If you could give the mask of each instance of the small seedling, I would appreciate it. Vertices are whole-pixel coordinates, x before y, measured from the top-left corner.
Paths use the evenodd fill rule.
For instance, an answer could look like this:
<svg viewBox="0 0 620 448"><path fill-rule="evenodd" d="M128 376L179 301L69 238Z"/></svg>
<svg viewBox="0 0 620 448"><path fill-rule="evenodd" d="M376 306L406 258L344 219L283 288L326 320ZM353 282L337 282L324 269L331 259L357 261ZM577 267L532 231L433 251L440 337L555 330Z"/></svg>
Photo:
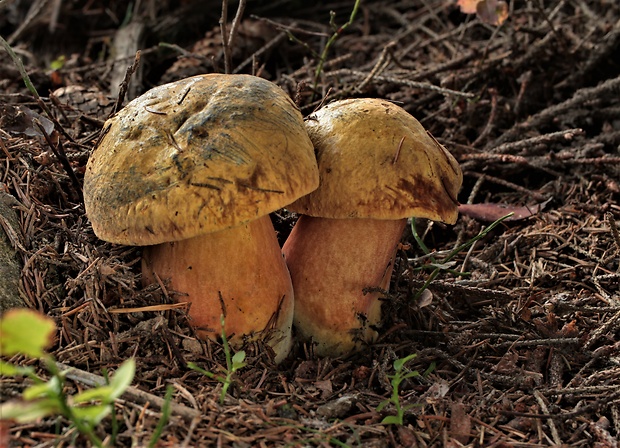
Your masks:
<svg viewBox="0 0 620 448"><path fill-rule="evenodd" d="M413 236L419 246L430 259L431 263L423 266L417 269L432 269L431 273L428 277L424 284L416 293L413 300L417 301L435 278L443 271L446 271L456 275L469 275L451 269L454 265L453 258L465 249L467 249L479 240L483 238L503 221L514 214L510 213L498 219L482 230L475 236L468 241L451 250L441 261L437 261L432 255L430 251L417 232L415 224L416 220L412 217L411 224L411 228Z"/></svg>
<svg viewBox="0 0 620 448"><path fill-rule="evenodd" d="M332 28L333 32L332 36L330 37L325 45L321 54L315 71L314 88L316 90L317 85L325 63L326 63L329 50L338 38L354 21L360 6L361 0L356 0L349 18L347 22L341 26L337 26L335 23L335 12L331 11L330 14L330 27Z"/></svg>
<svg viewBox="0 0 620 448"><path fill-rule="evenodd" d="M171 406L174 389L171 385L168 385L166 391L164 402L161 412L162 415L155 429L148 445L148 448L152 448L156 447L160 439L163 432L164 428L168 421L170 417L171 413Z"/></svg>
<svg viewBox="0 0 620 448"><path fill-rule="evenodd" d="M222 343L226 359L226 367L225 376L215 374L201 368L192 362L188 363L188 367L212 379L214 379L222 383L222 389L220 395L220 403L223 404L228 390L232 384L234 375L237 371L246 366L245 359L245 351L239 351L231 356L231 350L225 332L225 319L223 315L221 317L221 321L222 333L221 331Z"/></svg>
<svg viewBox="0 0 620 448"><path fill-rule="evenodd" d="M387 375L389 376L392 388L392 393L390 397L380 403L376 409L378 413L385 408L388 404L392 404L396 410L396 415L391 415L387 416L382 420L381 424L390 424L403 425L404 413L416 405L409 405L403 406L400 400L399 389L402 382L407 379L422 376L418 371L405 371L404 367L406 363L410 361L416 357L416 354L412 354L404 358L397 359L393 364L395 372L393 375ZM424 377L434 369L434 365L431 365L424 374Z"/></svg>
<svg viewBox="0 0 620 448"><path fill-rule="evenodd" d="M7 312L0 321L0 356L7 357L19 354L32 358L38 359L43 363L50 374L50 379L46 381L37 375L32 367L23 367L0 360L0 374L4 376L25 376L34 383L23 391L21 401L13 400L0 404L0 416L4 419L24 423L31 422L43 417L58 415L65 417L78 431L89 439L92 445L103 448L104 444L94 432L95 427L107 416L113 412L115 400L120 397L131 383L135 372L135 361L131 358L122 363L107 384L87 390L69 397L65 391L66 374L71 370L62 371L58 368L53 357L44 351L53 343L55 325L52 319L28 309L15 309ZM115 439L114 433L111 438L112 445Z"/></svg>
<svg viewBox="0 0 620 448"><path fill-rule="evenodd" d="M7 52L19 71L26 86L31 93L39 101L40 97L36 89L31 81L25 68L20 58L16 54L6 40L0 35L0 47L4 49Z"/></svg>
<svg viewBox="0 0 620 448"><path fill-rule="evenodd" d="M335 20L336 13L332 11L330 13L330 21L329 23L333 33L329 38L323 48L320 54L315 51L306 43L297 38L289 31L287 32L289 39L305 47L318 61L314 75L313 90L316 91L322 73L331 47L344 32L354 22L361 4L361 0L356 0L353 6L351 13L347 22L340 26L336 25Z"/></svg>

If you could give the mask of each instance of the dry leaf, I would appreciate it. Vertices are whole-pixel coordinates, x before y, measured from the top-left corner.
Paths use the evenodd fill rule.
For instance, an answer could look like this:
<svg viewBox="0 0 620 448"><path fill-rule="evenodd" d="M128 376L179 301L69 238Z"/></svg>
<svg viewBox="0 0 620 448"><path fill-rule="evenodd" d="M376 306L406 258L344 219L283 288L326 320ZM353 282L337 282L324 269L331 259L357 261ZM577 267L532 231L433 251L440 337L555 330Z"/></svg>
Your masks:
<svg viewBox="0 0 620 448"><path fill-rule="evenodd" d="M492 222L510 213L514 214L504 221L512 221L521 220L532 216L542 211L551 199L542 203L525 206L515 206L504 204L489 203L471 204L463 204L459 205L459 213L473 218L482 221Z"/></svg>
<svg viewBox="0 0 620 448"><path fill-rule="evenodd" d="M470 417L466 411L465 405L461 403L452 403L451 408L451 413L449 431L451 437L455 440L463 444L467 444L470 438L471 428L471 421Z"/></svg>
<svg viewBox="0 0 620 448"><path fill-rule="evenodd" d="M458 0L457 3L460 8L461 12L467 14L475 14L477 11L477 7L478 3L482 0Z"/></svg>
<svg viewBox="0 0 620 448"><path fill-rule="evenodd" d="M497 26L501 25L508 17L508 5L503 1L499 0L481 0L476 7L476 13L482 22Z"/></svg>
<svg viewBox="0 0 620 448"><path fill-rule="evenodd" d="M45 117L24 106L0 105L0 128L8 132L23 135L30 137L42 137L43 135L38 125L39 123L48 136L54 131L54 123Z"/></svg>
<svg viewBox="0 0 620 448"><path fill-rule="evenodd" d="M315 387L323 392L327 393L331 393L332 391L332 384L331 380L324 380L320 381L313 382Z"/></svg>
<svg viewBox="0 0 620 448"><path fill-rule="evenodd" d="M397 425L397 432L399 440L402 446L413 447L418 446L417 440L414 431L410 428L405 426Z"/></svg>
<svg viewBox="0 0 620 448"><path fill-rule="evenodd" d="M462 13L469 14L476 14L482 22L497 26L501 25L508 18L508 7L505 1L501 0L457 0L457 3Z"/></svg>
<svg viewBox="0 0 620 448"><path fill-rule="evenodd" d="M349 413L359 398L357 394L348 394L319 406L316 411L317 415L327 419L338 418L342 418Z"/></svg>
<svg viewBox="0 0 620 448"><path fill-rule="evenodd" d="M424 394L422 398L426 401L427 404L435 404L445 397L450 388L448 382L440 379L433 383Z"/></svg>
<svg viewBox="0 0 620 448"><path fill-rule="evenodd" d="M573 320L563 325L560 331L560 335L563 337L578 337L579 335L579 330L577 326L576 320Z"/></svg>
<svg viewBox="0 0 620 448"><path fill-rule="evenodd" d="M502 357L498 363L493 369L496 373L503 374L509 374L515 372L516 366L518 359L518 353L512 351L507 353Z"/></svg>
<svg viewBox="0 0 620 448"><path fill-rule="evenodd" d="M433 300L433 296L432 292L427 289L425 289L422 293L418 299L418 303L417 304L419 308L423 308L431 304Z"/></svg>

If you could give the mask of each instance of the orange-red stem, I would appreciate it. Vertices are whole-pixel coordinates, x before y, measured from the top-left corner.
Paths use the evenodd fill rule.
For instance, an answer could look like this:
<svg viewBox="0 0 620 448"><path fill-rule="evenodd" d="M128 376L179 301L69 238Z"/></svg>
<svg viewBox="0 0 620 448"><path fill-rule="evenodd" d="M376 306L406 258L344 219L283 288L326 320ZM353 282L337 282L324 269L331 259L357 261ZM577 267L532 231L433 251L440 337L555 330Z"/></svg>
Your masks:
<svg viewBox="0 0 620 448"><path fill-rule="evenodd" d="M245 336L267 338L276 353L276 362L284 359L290 350L293 309L293 291L290 277L268 215L255 221L226 230L189 239L146 247L143 254L143 280L147 285L155 281L154 272L163 280L169 279L169 289L185 294L175 297L180 302L186 301L191 303L189 314L192 322L201 337L216 339L221 333L220 315L225 314L225 333L232 338L230 342L239 346Z"/></svg>
<svg viewBox="0 0 620 448"><path fill-rule="evenodd" d="M294 324L303 338L311 338L317 343L316 352L323 356L339 356L357 349L364 343L376 340L377 333L374 327L381 321L381 292L363 292L369 288L388 289L396 250L407 220L343 219L317 218L303 215L299 219L284 246L283 251L290 271L296 298Z"/></svg>

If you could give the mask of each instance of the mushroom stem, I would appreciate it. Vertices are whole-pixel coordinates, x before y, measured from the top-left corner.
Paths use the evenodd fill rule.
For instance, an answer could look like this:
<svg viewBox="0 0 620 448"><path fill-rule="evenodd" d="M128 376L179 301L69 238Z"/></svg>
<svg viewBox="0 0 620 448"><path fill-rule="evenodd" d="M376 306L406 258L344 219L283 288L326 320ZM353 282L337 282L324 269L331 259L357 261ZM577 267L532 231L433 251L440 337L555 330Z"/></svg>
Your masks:
<svg viewBox="0 0 620 448"><path fill-rule="evenodd" d="M302 215L297 222L283 248L295 291L295 305L294 324L303 338L312 338L317 344L315 351L319 356L340 356L359 348L363 343L375 341L377 335L375 328L381 321L381 292L363 292L368 288L388 289L393 268L396 250L406 224L406 219L390 220L364 219L339 219L321 218Z"/></svg>
<svg viewBox="0 0 620 448"><path fill-rule="evenodd" d="M291 332L293 312L293 291L290 277L270 219L267 215L254 221L225 230L188 239L145 247L143 254L143 283L150 284L156 281L155 274L164 280L169 279L169 289L185 294L179 295L176 300L191 302L189 316L200 337L215 339L221 334L220 315L225 315L225 331L233 345L240 346L245 337L260 338L268 341L275 351L275 361L280 362L285 358L291 347Z"/></svg>

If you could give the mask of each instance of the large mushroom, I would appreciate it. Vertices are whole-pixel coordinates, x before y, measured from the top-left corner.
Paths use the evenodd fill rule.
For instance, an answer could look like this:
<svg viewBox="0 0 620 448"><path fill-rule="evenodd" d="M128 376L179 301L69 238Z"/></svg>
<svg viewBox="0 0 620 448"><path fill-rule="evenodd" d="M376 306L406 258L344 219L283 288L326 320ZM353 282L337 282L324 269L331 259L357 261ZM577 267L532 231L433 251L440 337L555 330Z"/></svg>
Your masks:
<svg viewBox="0 0 620 448"><path fill-rule="evenodd" d="M377 337L376 328L381 319L381 290L388 290L396 251L408 217L420 217L452 224L457 220L457 195L462 182L462 173L458 164L449 152L427 133L420 123L403 109L387 101L378 99L353 99L333 102L308 117L306 127L315 148L319 167L320 185L317 190L299 199L286 208L301 214L283 248L292 279L296 298L294 324L302 337L317 342L315 352L322 356L340 356L353 351Z"/></svg>
<svg viewBox="0 0 620 448"><path fill-rule="evenodd" d="M169 279L169 289L183 293L177 300L191 302L189 315L200 337L217 338L221 333L220 315L225 315L225 332L238 346L245 337L263 337L274 349L277 363L286 356L291 346L291 328L294 298L291 281L268 213L285 206L318 187L318 173L312 145L305 130L302 116L290 98L275 84L254 76L209 74L192 77L154 88L133 101L106 122L103 136L88 162L84 180L85 208L97 237L113 243L143 246L143 279L145 284Z"/></svg>

